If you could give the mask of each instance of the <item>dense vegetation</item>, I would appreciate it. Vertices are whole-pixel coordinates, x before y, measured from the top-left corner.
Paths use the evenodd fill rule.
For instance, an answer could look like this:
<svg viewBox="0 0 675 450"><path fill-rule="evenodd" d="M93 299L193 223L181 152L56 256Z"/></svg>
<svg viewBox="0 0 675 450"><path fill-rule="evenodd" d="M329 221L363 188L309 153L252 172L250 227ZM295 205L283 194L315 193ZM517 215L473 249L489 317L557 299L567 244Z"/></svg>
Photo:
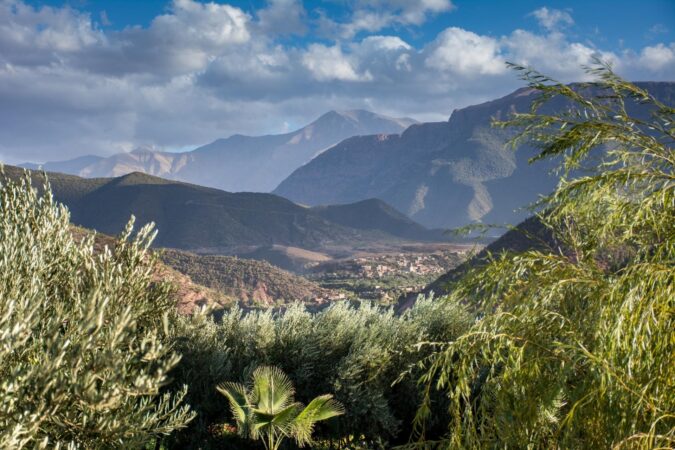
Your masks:
<svg viewBox="0 0 675 450"><path fill-rule="evenodd" d="M95 254L92 237L77 243L71 232L67 209L55 204L49 192L40 197L26 178L16 181L2 179L0 190L0 448L88 448L139 447L157 436L166 435L188 423L194 416L184 404L185 388L179 388L172 394L159 392L169 381L168 374L180 360L168 339L170 328L167 318L174 308L167 287L152 282L153 260L145 253L153 234L150 227L144 227L132 240L130 224L114 251Z"/></svg>
<svg viewBox="0 0 675 450"><path fill-rule="evenodd" d="M448 433L441 445L453 448L515 447L542 448L672 448L675 444L675 247L675 180L673 150L675 109L654 99L648 92L615 76L608 68L601 66L590 71L599 78L597 83L571 88L520 67L531 86L542 94L530 113L520 114L501 126L518 126L521 132L513 143L532 142L540 148L540 157L563 156L562 178L556 191L542 202L541 220L561 246L495 256L487 265L470 272L454 285L446 302L469 302L477 305L479 319L468 332L425 361L428 371L422 380L428 392L435 387L445 390L450 401ZM541 114L538 109L553 96L565 96L575 107L557 114ZM439 413L427 398L420 409L416 422L423 441L425 419ZM654 114L646 121L628 113L637 104ZM591 87L598 95L588 95Z"/></svg>
<svg viewBox="0 0 675 450"><path fill-rule="evenodd" d="M252 372L261 365L273 365L282 369L294 383L298 400L305 403L319 395L330 393L345 406L346 414L317 429L316 437L336 449L365 442L364 448L377 448L376 443L405 443L410 435L412 421L420 399L416 379L422 373L413 369L415 375L395 384L402 372L430 353L430 347L416 347L417 343L453 340L470 325L470 318L462 307L435 301L430 298L419 301L413 308L399 317L391 311L364 304L358 307L343 303L335 304L316 314L311 314L300 304L282 313L259 311L246 314L236 308L226 312L218 322L203 314L178 318L175 333L178 348L184 357L174 374L178 385L189 384L188 402L199 414L189 429L173 435L173 445L177 448L215 448L232 442L227 436L219 438L217 430L223 430L223 423L233 424L221 397L214 394L215 386L224 381L247 382ZM434 426L444 423L439 419Z"/></svg>

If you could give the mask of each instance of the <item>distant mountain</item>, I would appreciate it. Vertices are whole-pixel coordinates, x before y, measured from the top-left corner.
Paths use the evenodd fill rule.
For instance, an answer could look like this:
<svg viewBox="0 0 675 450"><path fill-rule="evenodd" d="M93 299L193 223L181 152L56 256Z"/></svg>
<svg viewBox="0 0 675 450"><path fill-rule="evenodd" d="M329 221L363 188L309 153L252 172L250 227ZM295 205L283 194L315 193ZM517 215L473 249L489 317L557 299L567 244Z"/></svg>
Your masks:
<svg viewBox="0 0 675 450"><path fill-rule="evenodd" d="M272 194L250 193L230 193L135 172L121 177L88 179L69 175L50 173L48 175L55 197L70 208L72 223L108 234L118 234L131 215L135 215L139 224L155 222L159 231L155 246L168 247L215 253L239 253L252 251L262 246L285 246L311 250L329 247L348 247L380 242L396 242L410 238L406 232L398 232L411 228L424 230L399 213L390 212L387 220L382 219L365 229L334 222L312 209L304 207ZM22 173L22 169L6 166L5 171L9 176L16 177ZM354 207L364 214L368 214L361 204ZM342 205L343 210L349 215L350 205ZM390 210L388 206L377 203L379 209ZM33 177L41 179L41 172L32 172ZM382 215L374 210L373 215Z"/></svg>
<svg viewBox="0 0 675 450"><path fill-rule="evenodd" d="M368 199L351 204L320 206L313 207L311 211L330 221L341 225L362 230L377 230L386 232L392 235L413 240L437 240L442 239L442 235L422 226L381 200L377 199Z"/></svg>
<svg viewBox="0 0 675 450"><path fill-rule="evenodd" d="M36 170L41 168L48 171L72 174L78 174L87 167L95 165L106 158L94 155L85 155L71 160L48 162L44 164L26 163L19 165L22 167L33 170Z"/></svg>
<svg viewBox="0 0 675 450"><path fill-rule="evenodd" d="M326 149L350 136L384 133L400 133L416 121L406 118L393 118L362 110L340 112L334 111L326 113L310 124L294 132L277 135L255 136L234 135L225 139L220 139L189 152L178 153L162 152L147 148L138 149L128 153L121 153L106 158L87 156L67 161L44 163L42 169L87 177L115 177L134 172L141 172L157 176L184 181L234 192L269 192L296 169ZM39 168L37 164L27 163L21 166L33 169Z"/></svg>
<svg viewBox="0 0 675 450"><path fill-rule="evenodd" d="M298 169L278 186L274 193L307 205L351 203L371 198L381 199L426 227L456 227L476 222L493 223L517 223L529 214L521 208L553 190L557 178L548 174L554 165L551 161L528 164L528 159L536 153L534 149L524 146L515 151L503 148L513 131L491 128L491 119L506 119L512 112L527 112L537 92L524 87L500 99L454 111L448 122L416 124L411 126L400 135L380 135L353 137L333 147ZM675 83L669 82L639 83L666 103L672 104L675 96ZM547 112L567 106L561 99L556 99L542 111Z"/></svg>

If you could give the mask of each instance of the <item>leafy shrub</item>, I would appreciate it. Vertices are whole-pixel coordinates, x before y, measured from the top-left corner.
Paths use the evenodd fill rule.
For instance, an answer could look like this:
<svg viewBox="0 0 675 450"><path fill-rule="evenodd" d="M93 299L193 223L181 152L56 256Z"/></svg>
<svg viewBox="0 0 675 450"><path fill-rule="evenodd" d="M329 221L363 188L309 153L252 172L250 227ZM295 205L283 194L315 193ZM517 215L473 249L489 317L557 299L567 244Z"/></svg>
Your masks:
<svg viewBox="0 0 675 450"><path fill-rule="evenodd" d="M160 390L168 381L167 374L180 360L166 340L168 331L167 314L174 306L166 286L152 282L153 259L145 252L153 237L151 227L145 227L131 240L132 222L114 249L95 254L92 237L77 243L71 233L68 210L54 202L47 185L40 195L25 177L17 181L3 179L0 185L0 448L121 448L140 447L153 438L185 426L193 416L188 407L181 405L186 389L178 389L176 394L160 394Z"/></svg>
<svg viewBox="0 0 675 450"><path fill-rule="evenodd" d="M419 342L448 340L458 337L470 324L469 316L460 305L451 305L422 298L414 307L401 316L396 316L391 309L383 309L367 304L356 306L345 303L337 303L314 315L298 304L283 312L277 313L256 311L245 314L238 308L225 312L218 324L204 313L178 319L176 330L180 350L184 357L176 371L177 382L189 384L188 402L200 413L192 427L175 435L175 448L187 448L199 441L202 448L207 448L208 429L214 424L233 420L223 414L223 400L215 391L216 384L231 380L246 382L258 366L273 365L282 369L294 383L297 400L306 403L315 397L330 391L346 410L345 415L317 428L317 437L326 447L343 448L356 442L404 442L409 438L412 423L419 400L415 364L430 353L430 346L416 346ZM407 369L412 374L395 383Z"/></svg>
<svg viewBox="0 0 675 450"><path fill-rule="evenodd" d="M477 304L481 319L465 334L430 357L428 371L422 379L428 390L435 386L448 392L450 418L445 448L672 448L675 444L675 315L675 182L673 150L675 109L654 99L648 92L618 78L605 66L590 69L597 82L570 87L523 68L525 79L542 94L530 113L517 115L505 124L522 128L516 143L528 140L541 148L540 157L563 156L563 176L557 190L542 203L541 222L550 229L561 247L494 256L486 266L475 270L460 280L446 302L466 301ZM568 98L571 109L554 115L541 114L537 109L553 96ZM417 425L439 413L427 396L418 413ZM653 115L645 119L632 113L647 110ZM590 163L589 173L577 170ZM428 446L421 428L422 447Z"/></svg>

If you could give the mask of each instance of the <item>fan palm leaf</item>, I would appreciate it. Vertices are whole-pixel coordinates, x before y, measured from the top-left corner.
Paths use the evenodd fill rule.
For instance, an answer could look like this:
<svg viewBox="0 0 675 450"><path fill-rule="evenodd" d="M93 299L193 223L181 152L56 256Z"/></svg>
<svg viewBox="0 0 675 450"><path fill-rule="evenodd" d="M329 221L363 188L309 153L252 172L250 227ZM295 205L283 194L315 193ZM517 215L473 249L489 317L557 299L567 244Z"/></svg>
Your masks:
<svg viewBox="0 0 675 450"><path fill-rule="evenodd" d="M312 435L316 423L344 414L344 407L329 394L316 397L306 407L294 399L295 390L291 381L285 373L278 368L269 366L262 366L254 371L250 388L238 383L223 383L216 389L228 399L231 411L237 424L239 434L244 437L262 441L266 449L275 450L279 448L284 438L293 438L300 447L312 443Z"/></svg>
<svg viewBox="0 0 675 450"><path fill-rule="evenodd" d="M334 400L332 395L327 394L315 398L299 413L293 422L293 435L297 443L301 446L312 443L311 437L316 423L322 421L344 414L345 410L342 404Z"/></svg>

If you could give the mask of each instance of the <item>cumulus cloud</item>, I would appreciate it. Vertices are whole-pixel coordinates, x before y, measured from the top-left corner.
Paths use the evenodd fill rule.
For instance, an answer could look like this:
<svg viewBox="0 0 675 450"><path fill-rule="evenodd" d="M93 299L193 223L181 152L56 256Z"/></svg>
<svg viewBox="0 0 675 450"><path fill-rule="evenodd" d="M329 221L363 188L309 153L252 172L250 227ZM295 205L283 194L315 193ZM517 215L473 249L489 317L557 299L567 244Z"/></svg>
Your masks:
<svg viewBox="0 0 675 450"><path fill-rule="evenodd" d="M587 76L582 69L582 66L588 66L594 62L594 57L610 63L616 65L620 57L612 52L598 50L582 43L569 41L563 34L557 32L541 35L523 30L516 30L508 36L503 38L501 43L507 55L506 57L509 61L524 65L533 67L542 72L551 74L563 80L585 80Z"/></svg>
<svg viewBox="0 0 675 450"><path fill-rule="evenodd" d="M641 52L639 58L639 63L654 71L661 71L668 67L673 68L675 61L675 43L672 43L668 46L661 43L654 46L645 47Z"/></svg>
<svg viewBox="0 0 675 450"><path fill-rule="evenodd" d="M425 61L426 65L433 68L466 76L479 74L484 75L492 75L502 73L506 70L503 59L500 55L500 48L498 40L485 36L481 36L469 31L455 27L451 27L442 32L433 44L429 55Z"/></svg>
<svg viewBox="0 0 675 450"><path fill-rule="evenodd" d="M0 0L0 156L6 162L58 160L90 153L109 154L145 145L171 149L197 146L234 133L263 134L301 126L328 110L362 108L397 116L411 116L421 120L445 120L454 108L489 100L512 91L522 84L504 67L505 60L530 65L565 82L585 79L580 65L591 63L595 56L612 62L622 76L641 79L671 79L675 69L675 43L657 43L634 50L608 51L570 38L561 26L573 23L553 10L538 13L542 26L538 31L516 29L504 35L485 35L457 27L447 27L425 44L413 45L390 31L391 24L414 26L453 8L449 0L354 0L346 22L336 22L331 39L307 39L289 44L288 34L316 31L315 15L306 11L298 0L269 0L262 9L250 12L222 3L175 0L145 27L135 26L122 29L100 28L87 14L68 7L34 7L20 0Z"/></svg>
<svg viewBox="0 0 675 450"><path fill-rule="evenodd" d="M375 33L393 25L421 25L431 17L438 14L452 11L455 5L449 0L354 0L353 5L353 11L348 20L341 22L334 21L324 16L321 20L321 25L325 32L331 35L337 33L342 37L349 39L361 32Z"/></svg>
<svg viewBox="0 0 675 450"><path fill-rule="evenodd" d="M312 44L307 51L302 57L302 63L309 71L315 80L322 81L340 80L345 81L366 81L373 78L368 72L362 74L358 74L347 56L343 54L341 48L337 45L330 47L320 44Z"/></svg>
<svg viewBox="0 0 675 450"><path fill-rule="evenodd" d="M1 0L0 5L0 58L6 62L10 62L26 65L46 65L58 62L60 57L64 57L105 41L104 35L93 27L89 16L81 14L69 8L58 8L46 7L35 9L19 1Z"/></svg>

